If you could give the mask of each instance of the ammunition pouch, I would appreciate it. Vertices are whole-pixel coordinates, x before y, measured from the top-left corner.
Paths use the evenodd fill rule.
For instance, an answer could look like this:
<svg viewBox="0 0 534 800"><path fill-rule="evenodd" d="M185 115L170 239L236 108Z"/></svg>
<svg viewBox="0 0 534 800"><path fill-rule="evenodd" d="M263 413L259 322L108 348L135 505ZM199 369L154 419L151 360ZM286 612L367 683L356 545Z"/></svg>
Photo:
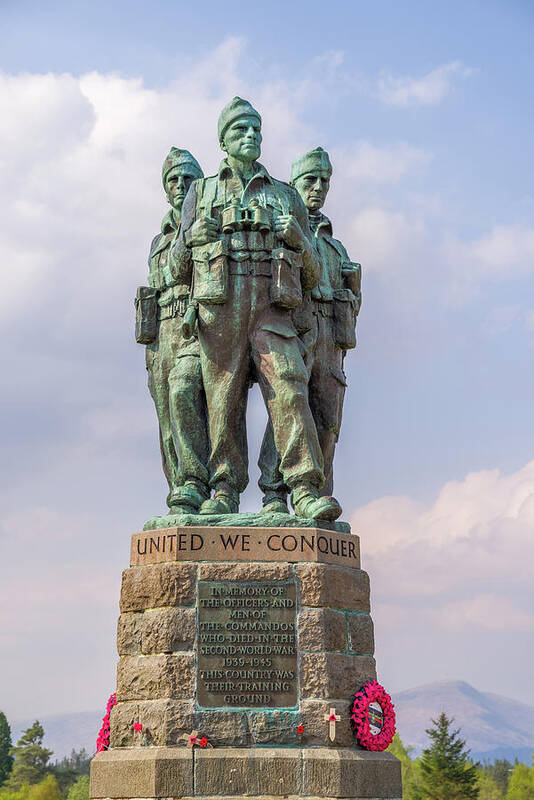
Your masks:
<svg viewBox="0 0 534 800"><path fill-rule="evenodd" d="M223 304L227 298L228 270L228 247L226 239L219 239L216 241L200 246L192 248L193 268L193 291L192 296L194 301L209 304Z"/></svg>
<svg viewBox="0 0 534 800"><path fill-rule="evenodd" d="M198 306L194 303L189 303L183 316L182 329L182 336L187 340L191 338L194 334L197 321L198 311Z"/></svg>
<svg viewBox="0 0 534 800"><path fill-rule="evenodd" d="M343 280L345 287L352 291L356 298L360 296L361 288L361 266L358 262L343 262L341 269Z"/></svg>
<svg viewBox="0 0 534 800"><path fill-rule="evenodd" d="M272 232L251 231L246 234L247 248L252 254L252 258L256 260L270 260L272 251L275 246L275 238Z"/></svg>
<svg viewBox="0 0 534 800"><path fill-rule="evenodd" d="M292 318L295 329L300 337L312 329L314 320L312 302L308 292L304 297L302 305L296 308L292 312Z"/></svg>
<svg viewBox="0 0 534 800"><path fill-rule="evenodd" d="M272 270L270 260L256 261L251 260L250 253L247 253L247 258L242 260L237 258L234 262L234 256L239 254L232 253L232 257L229 263L229 275L237 275L259 277L266 277L270 278Z"/></svg>
<svg viewBox="0 0 534 800"><path fill-rule="evenodd" d="M332 301L328 301L322 300L312 299L312 309L314 314L319 315L326 318L332 318L334 315L334 305Z"/></svg>
<svg viewBox="0 0 534 800"><path fill-rule="evenodd" d="M340 289L334 291L333 305L334 327L334 341L337 347L344 351L356 347L356 335L355 331L357 314L359 310L355 295L350 289Z"/></svg>
<svg viewBox="0 0 534 800"><path fill-rule="evenodd" d="M183 317L186 312L188 302L188 298L173 298L172 301L165 305L160 305L158 315L160 321L166 319L173 318L178 315Z"/></svg>
<svg viewBox="0 0 534 800"><path fill-rule="evenodd" d="M158 306L157 302L158 292L155 288L141 286L143 287L138 287L134 303L136 311L135 336L137 342L141 344L151 344L156 340L158 319Z"/></svg>
<svg viewBox="0 0 534 800"><path fill-rule="evenodd" d="M301 281L302 253L297 253L289 250L285 247L278 247L273 250L271 259L272 275L270 295L271 303L276 306L287 309L293 309L299 307L303 299Z"/></svg>

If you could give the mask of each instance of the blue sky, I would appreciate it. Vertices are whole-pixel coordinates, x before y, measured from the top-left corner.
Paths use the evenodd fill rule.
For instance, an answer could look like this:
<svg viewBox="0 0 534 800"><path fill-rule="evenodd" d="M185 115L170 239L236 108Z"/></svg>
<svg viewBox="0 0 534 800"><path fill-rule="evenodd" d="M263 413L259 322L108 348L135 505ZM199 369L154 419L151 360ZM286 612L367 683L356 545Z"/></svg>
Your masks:
<svg viewBox="0 0 534 800"><path fill-rule="evenodd" d="M0 227L0 252L6 270L1 304L3 389L0 544L5 572L1 645L17 655L1 666L0 683L12 687L3 709L16 717L101 706L114 685L114 633L120 571L126 565L129 535L163 507L165 489L160 468L154 414L146 387L142 348L133 343L132 296L145 279L147 247L166 209L159 181L160 164L172 144L191 149L209 174L218 167L216 120L221 106L237 92L254 101L264 116L263 161L276 177L287 178L292 158L318 143L330 151L335 170L326 209L337 233L364 270L364 303L358 325L358 349L347 358L349 386L336 465L336 493L362 539L363 560L372 580L379 675L394 691L443 678L463 678L483 690L501 691L504 678L513 679L506 692L521 698L533 656L531 568L534 491L532 399L534 338L534 262L532 108L534 11L528 2L280 3L265 4L152 2L4 2L0 6L0 165L4 214ZM255 391L249 413L251 461L254 465L265 414ZM254 466L243 507L259 504ZM39 681L33 680L35 647L40 650Z"/></svg>

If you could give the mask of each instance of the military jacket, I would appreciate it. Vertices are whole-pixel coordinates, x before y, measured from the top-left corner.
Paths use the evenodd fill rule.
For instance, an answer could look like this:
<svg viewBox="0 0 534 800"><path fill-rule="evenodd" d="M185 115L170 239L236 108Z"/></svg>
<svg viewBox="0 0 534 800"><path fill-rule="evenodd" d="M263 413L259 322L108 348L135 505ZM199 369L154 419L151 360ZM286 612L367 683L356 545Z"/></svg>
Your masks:
<svg viewBox="0 0 534 800"><path fill-rule="evenodd" d="M309 215L315 248L320 258L320 273L318 285L307 293L303 305L293 312L293 319L296 330L303 336L313 327L314 300L320 304L315 307L316 312L333 318L332 332L336 346L345 351L356 346L355 330L356 320L361 304L361 269L360 265L350 261L347 251L341 242L333 237L331 221L323 214Z"/></svg>
<svg viewBox="0 0 534 800"><path fill-rule="evenodd" d="M257 164L257 170L245 185L224 159L216 176L196 180L191 186L183 204L181 232L173 248L171 259L171 269L177 281L190 282L193 264L207 263L203 272L195 270L195 277L213 275L215 280L217 270L228 269L228 262L236 263L253 262L256 274L269 275L273 251L283 243L276 237L272 229L273 219L281 214L291 214L295 216L306 238L307 246L298 253L284 245L285 256L294 267L298 262L300 280L304 289L310 289L317 284L319 269L319 259L313 246L306 208L294 187L273 178L261 164ZM195 220L203 216L211 217L217 220L221 232L218 241L205 245L191 248L187 248L187 234ZM255 222L256 214L262 219L260 225ZM210 302L224 302L222 297Z"/></svg>
<svg viewBox="0 0 534 800"><path fill-rule="evenodd" d="M348 289L352 291L359 306L361 302L360 271L360 266L352 263L346 249L342 243L333 237L331 220L323 214L319 214L317 219L310 215L311 226L314 233L314 243L320 257L321 268L319 282L317 286L312 290L312 298L317 300L333 301L335 292L344 289Z"/></svg>
<svg viewBox="0 0 534 800"><path fill-rule="evenodd" d="M189 295L190 287L188 283L178 283L173 276L169 267L169 257L172 245L178 233L178 228L172 208L165 216L162 222L161 231L152 241L148 262L149 268L148 283L150 287L158 290L158 304L160 308L160 318L175 315L179 307L183 306L185 301ZM184 309L180 308L182 314Z"/></svg>

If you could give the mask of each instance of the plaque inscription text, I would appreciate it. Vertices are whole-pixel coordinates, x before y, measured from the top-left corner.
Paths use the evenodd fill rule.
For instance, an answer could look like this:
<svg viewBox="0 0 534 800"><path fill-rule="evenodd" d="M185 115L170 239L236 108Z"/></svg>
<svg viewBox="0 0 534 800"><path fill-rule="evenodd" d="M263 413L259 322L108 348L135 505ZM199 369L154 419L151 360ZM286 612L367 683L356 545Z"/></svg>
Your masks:
<svg viewBox="0 0 534 800"><path fill-rule="evenodd" d="M328 563L359 569L360 565L359 537L354 534L319 528L260 528L191 526L187 527L170 527L163 529L143 531L132 536L130 562L131 566L177 561L271 561Z"/></svg>
<svg viewBox="0 0 534 800"><path fill-rule="evenodd" d="M208 708L229 707L294 707L297 702L296 594L295 582L262 582L198 581L198 629L197 696L199 706Z"/></svg>

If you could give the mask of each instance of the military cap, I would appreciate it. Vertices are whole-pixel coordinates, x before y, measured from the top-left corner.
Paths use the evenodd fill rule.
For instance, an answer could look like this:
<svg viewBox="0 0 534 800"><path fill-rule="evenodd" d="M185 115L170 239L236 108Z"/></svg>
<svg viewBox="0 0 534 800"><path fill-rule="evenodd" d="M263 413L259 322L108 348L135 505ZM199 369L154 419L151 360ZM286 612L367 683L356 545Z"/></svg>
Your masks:
<svg viewBox="0 0 534 800"><path fill-rule="evenodd" d="M162 169L162 180L164 188L167 175L169 171L179 166L188 166L196 176L198 178L204 177L203 172L198 162L188 150L172 147L163 164Z"/></svg>
<svg viewBox="0 0 534 800"><path fill-rule="evenodd" d="M251 115L256 116L261 125L261 117L258 111L254 109L252 105L248 101L236 96L223 108L218 120L218 135L220 144L222 145L224 135L230 124L240 117L247 115Z"/></svg>
<svg viewBox="0 0 534 800"><path fill-rule="evenodd" d="M317 170L323 171L327 171L330 176L332 173L332 166L327 152L320 147L318 147L313 150L309 151L296 159L293 163L291 169L291 176L290 180L292 184L301 176L305 174L311 173Z"/></svg>

